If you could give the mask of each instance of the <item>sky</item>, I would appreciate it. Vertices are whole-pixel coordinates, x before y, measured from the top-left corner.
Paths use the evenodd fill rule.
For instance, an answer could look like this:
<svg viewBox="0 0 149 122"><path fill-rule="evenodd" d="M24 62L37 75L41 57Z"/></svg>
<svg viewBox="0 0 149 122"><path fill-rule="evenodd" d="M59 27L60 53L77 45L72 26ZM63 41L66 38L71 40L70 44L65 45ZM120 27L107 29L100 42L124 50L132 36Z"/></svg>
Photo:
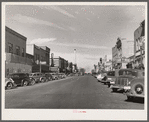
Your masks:
<svg viewBox="0 0 149 122"><path fill-rule="evenodd" d="M139 5L129 5L125 6L119 5L48 5L6 5L5 10L5 25L10 28L26 37L27 39L27 44L35 44L39 46L47 46L51 49L51 53L54 53L54 57L59 56L69 61L74 63L74 49L76 49L76 62L79 67L85 68L87 72L90 72L94 65L98 63L99 59L104 57L106 54L108 59L112 59L112 49L115 45L118 37L126 38L128 40L134 40L134 31L138 28L140 24L145 18L145 6Z"/></svg>

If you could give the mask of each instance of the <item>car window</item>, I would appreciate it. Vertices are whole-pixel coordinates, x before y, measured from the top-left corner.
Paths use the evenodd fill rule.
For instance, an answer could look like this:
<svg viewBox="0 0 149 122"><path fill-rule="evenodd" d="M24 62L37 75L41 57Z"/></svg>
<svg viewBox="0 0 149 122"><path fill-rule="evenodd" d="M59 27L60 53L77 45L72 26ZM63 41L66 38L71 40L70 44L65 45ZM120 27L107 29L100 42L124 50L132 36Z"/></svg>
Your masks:
<svg viewBox="0 0 149 122"><path fill-rule="evenodd" d="M39 74L35 74L38 76L39 76Z"/></svg>

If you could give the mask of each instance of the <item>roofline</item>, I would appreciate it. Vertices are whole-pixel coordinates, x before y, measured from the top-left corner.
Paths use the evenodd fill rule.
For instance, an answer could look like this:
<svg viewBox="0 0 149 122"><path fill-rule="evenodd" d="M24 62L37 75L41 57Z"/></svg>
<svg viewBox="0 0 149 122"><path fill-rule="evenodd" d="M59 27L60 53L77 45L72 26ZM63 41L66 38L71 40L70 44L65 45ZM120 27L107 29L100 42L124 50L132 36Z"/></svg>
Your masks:
<svg viewBox="0 0 149 122"><path fill-rule="evenodd" d="M5 25L5 30L13 34L14 35L15 35L21 38L25 41L28 39L24 36L13 30L6 26Z"/></svg>

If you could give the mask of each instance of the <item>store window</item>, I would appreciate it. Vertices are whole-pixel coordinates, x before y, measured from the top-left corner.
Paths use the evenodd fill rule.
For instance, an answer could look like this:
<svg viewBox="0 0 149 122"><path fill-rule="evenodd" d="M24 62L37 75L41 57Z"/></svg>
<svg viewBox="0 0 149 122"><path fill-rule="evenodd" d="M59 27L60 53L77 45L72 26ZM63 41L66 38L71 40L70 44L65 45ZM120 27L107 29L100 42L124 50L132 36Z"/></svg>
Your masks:
<svg viewBox="0 0 149 122"><path fill-rule="evenodd" d="M9 43L8 44L8 53L13 53L13 44Z"/></svg>
<svg viewBox="0 0 149 122"><path fill-rule="evenodd" d="M16 55L20 55L20 47L18 46L16 46Z"/></svg>

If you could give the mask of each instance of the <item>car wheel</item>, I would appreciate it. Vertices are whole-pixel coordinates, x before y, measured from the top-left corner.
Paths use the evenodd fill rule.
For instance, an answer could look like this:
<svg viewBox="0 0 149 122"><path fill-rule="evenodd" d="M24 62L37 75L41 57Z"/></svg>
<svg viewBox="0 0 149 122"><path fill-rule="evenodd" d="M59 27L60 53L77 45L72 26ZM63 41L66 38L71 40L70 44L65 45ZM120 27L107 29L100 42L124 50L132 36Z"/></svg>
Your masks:
<svg viewBox="0 0 149 122"><path fill-rule="evenodd" d="M46 81L47 82L50 80L47 78Z"/></svg>
<svg viewBox="0 0 149 122"><path fill-rule="evenodd" d="M41 80L42 83L46 81L45 80L43 77Z"/></svg>
<svg viewBox="0 0 149 122"><path fill-rule="evenodd" d="M138 82L132 85L132 91L135 95L136 94L140 95L144 93L144 87L143 83L139 82Z"/></svg>
<svg viewBox="0 0 149 122"><path fill-rule="evenodd" d="M24 81L23 84L23 86L27 86L28 85L28 81Z"/></svg>
<svg viewBox="0 0 149 122"><path fill-rule="evenodd" d="M6 89L12 89L13 85L13 84L9 82L6 87Z"/></svg>
<svg viewBox="0 0 149 122"><path fill-rule="evenodd" d="M34 79L31 81L31 85L34 85L36 83Z"/></svg>
<svg viewBox="0 0 149 122"><path fill-rule="evenodd" d="M117 89L116 88L112 88L113 93L114 92L117 92Z"/></svg>

